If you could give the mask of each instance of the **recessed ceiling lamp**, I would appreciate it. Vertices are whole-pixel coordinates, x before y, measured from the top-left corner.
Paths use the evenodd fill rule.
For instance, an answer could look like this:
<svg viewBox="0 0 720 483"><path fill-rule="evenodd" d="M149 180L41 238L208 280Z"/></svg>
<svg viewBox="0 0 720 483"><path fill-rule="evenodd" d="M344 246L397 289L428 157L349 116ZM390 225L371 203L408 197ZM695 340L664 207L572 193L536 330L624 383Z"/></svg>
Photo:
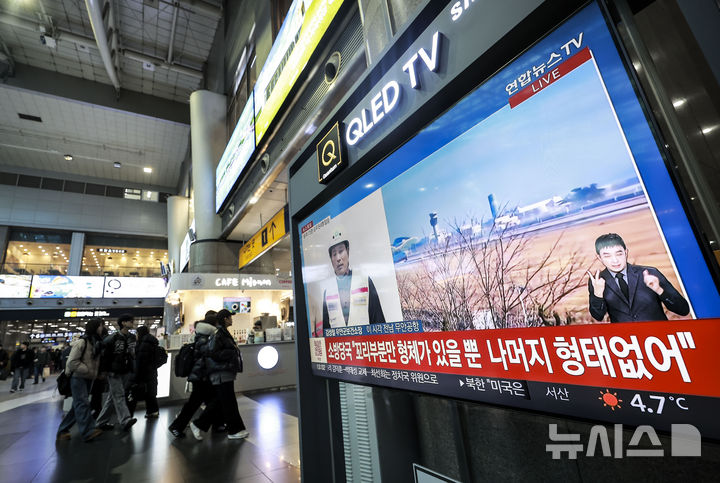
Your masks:
<svg viewBox="0 0 720 483"><path fill-rule="evenodd" d="M121 166L122 166L120 162L114 162L113 165L114 168L121 168Z"/></svg>
<svg viewBox="0 0 720 483"><path fill-rule="evenodd" d="M69 154L65 154L64 157L65 160L67 161L71 161L73 160L73 156Z"/></svg>
<svg viewBox="0 0 720 483"><path fill-rule="evenodd" d="M152 168L150 167L144 167L143 170L146 173L152 173Z"/></svg>

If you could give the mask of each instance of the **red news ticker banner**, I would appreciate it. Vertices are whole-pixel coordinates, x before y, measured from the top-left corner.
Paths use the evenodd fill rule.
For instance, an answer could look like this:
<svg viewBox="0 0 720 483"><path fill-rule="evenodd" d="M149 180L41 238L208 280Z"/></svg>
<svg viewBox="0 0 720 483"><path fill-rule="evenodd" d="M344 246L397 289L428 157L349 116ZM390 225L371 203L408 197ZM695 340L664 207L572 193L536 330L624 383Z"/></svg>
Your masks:
<svg viewBox="0 0 720 483"><path fill-rule="evenodd" d="M608 324L592 324L575 326L418 333L320 338L311 339L312 362L375 368L411 370L428 372L605 387L720 397L720 380L716 374L720 363L720 319Z"/></svg>
<svg viewBox="0 0 720 483"><path fill-rule="evenodd" d="M531 97L566 75L592 58L592 54L587 46L571 57L543 75L537 80L532 83L509 98L510 107L513 108Z"/></svg>

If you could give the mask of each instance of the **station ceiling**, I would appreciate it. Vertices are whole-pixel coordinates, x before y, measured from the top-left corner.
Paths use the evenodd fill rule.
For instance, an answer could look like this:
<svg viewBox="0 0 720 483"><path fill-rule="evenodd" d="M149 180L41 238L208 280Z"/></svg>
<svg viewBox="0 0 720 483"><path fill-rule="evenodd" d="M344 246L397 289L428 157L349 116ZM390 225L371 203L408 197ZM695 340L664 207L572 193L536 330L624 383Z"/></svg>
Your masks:
<svg viewBox="0 0 720 483"><path fill-rule="evenodd" d="M73 0L0 0L0 75L4 82L0 84L0 169L18 173L67 173L115 182L123 182L159 187L177 187L181 165L189 153L189 97L192 91L203 87L203 73L221 16L220 1L112 0L105 2ZM112 80L103 61L91 20L92 4L107 5L101 13L112 53L111 62L118 81ZM72 162L64 160L66 153L73 156Z"/></svg>

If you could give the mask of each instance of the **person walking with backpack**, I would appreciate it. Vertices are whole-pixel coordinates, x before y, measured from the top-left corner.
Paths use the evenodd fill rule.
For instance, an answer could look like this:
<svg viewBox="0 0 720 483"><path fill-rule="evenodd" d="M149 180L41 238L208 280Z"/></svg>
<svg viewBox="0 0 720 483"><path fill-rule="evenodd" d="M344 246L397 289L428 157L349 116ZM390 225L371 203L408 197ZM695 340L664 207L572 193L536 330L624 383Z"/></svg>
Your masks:
<svg viewBox="0 0 720 483"><path fill-rule="evenodd" d="M87 322L84 336L72 345L65 372L70 376L70 384L72 395L72 408L64 417L58 429L57 440L71 440L70 428L77 422L84 441L89 442L103 433L96 425L91 413L88 395L99 371L99 361L102 350L102 341L100 336L103 324L102 319L94 318Z"/></svg>
<svg viewBox="0 0 720 483"><path fill-rule="evenodd" d="M105 394L102 408L97 418L98 426L104 430L110 430L114 427L110 424L111 412L114 408L119 423L124 431L128 431L138 420L133 418L126 402L125 395L130 386L133 375L135 336L129 332L135 322L132 315L126 314L120 316L117 321L118 331L104 339L103 364L108 370L107 377L108 389Z"/></svg>
<svg viewBox="0 0 720 483"><path fill-rule="evenodd" d="M249 434L239 413L234 387L234 380L238 372L242 371L240 351L228 328L232 323L232 314L224 308L217 313L217 331L209 340L208 352L205 358L209 378L217 399L217 405L221 411L227 428L228 438L232 440L247 438ZM190 425L193 435L198 441L202 439L201 431L207 431L212 423L214 405L209 405L201 416Z"/></svg>
<svg viewBox="0 0 720 483"><path fill-rule="evenodd" d="M12 394L18 390L18 381L19 383L19 390L21 393L24 389L25 381L31 367L33 367L33 353L29 348L29 342L22 342L19 349L14 352L11 358L11 366L13 374L13 379L10 391Z"/></svg>
<svg viewBox="0 0 720 483"><path fill-rule="evenodd" d="M145 418L159 418L159 409L157 399L157 394L158 376L157 369L165 363L168 357L165 354L164 361L160 351L165 351L159 346L159 342L157 338L150 334L147 326L140 326L137 330L138 339L136 348L135 385L144 386L144 390L146 406L146 413Z"/></svg>
<svg viewBox="0 0 720 483"><path fill-rule="evenodd" d="M214 391L209 379L205 357L208 355L209 339L218 330L215 326L205 320L199 320L194 323L195 331L195 336L192 348L192 363L190 372L187 376L188 382L192 383L192 391L188 400L183 406L180 412L168 428L172 435L180 439L185 436L184 431L193 416L203 402L209 407L217 408L217 404L213 404L214 397ZM181 363L177 357L176 364ZM198 423L203 426L202 422Z"/></svg>

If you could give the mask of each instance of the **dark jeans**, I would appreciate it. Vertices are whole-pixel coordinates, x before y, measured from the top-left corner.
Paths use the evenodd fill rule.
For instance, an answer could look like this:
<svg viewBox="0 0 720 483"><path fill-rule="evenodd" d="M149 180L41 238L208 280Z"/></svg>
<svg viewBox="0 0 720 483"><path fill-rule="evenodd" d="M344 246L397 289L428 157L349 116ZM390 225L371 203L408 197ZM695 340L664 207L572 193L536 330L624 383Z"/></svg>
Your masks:
<svg viewBox="0 0 720 483"><path fill-rule="evenodd" d="M88 379L72 376L70 380L73 401L71 410L64 417L58 429L58 433L68 432L77 421L82 438L87 438L96 426L95 421L91 413L88 397L93 381Z"/></svg>
<svg viewBox="0 0 720 483"><path fill-rule="evenodd" d="M99 414L102 408L103 394L107 387L107 382L104 380L95 380L95 383L93 385L90 396L90 404L92 412L96 418Z"/></svg>
<svg viewBox="0 0 720 483"><path fill-rule="evenodd" d="M175 429L182 431L186 428L195 413L204 401L207 407L211 404L214 398L214 392L212 386L209 382L197 382L192 384L193 389L188 400L183 406L180 412L170 426L170 429Z"/></svg>
<svg viewBox="0 0 720 483"><path fill-rule="evenodd" d="M198 428L204 431L208 430L213 422L217 414L221 413L225 424L226 424L228 434L233 434L245 429L244 423L239 413L234 388L234 381L230 381L222 384L212 386L216 397L206 408L201 415L193 422Z"/></svg>
<svg viewBox="0 0 720 483"><path fill-rule="evenodd" d="M156 379L149 381L145 383L146 396L145 403L146 401L146 414L155 413L159 411L159 408L157 400L157 387L158 383Z"/></svg>
<svg viewBox="0 0 720 483"><path fill-rule="evenodd" d="M43 372L44 366L40 366L36 365L34 368L34 383L38 383L39 382L39 378L42 377L44 383L45 379L43 376Z"/></svg>
<svg viewBox="0 0 720 483"><path fill-rule="evenodd" d="M24 389L26 379L30 378L29 377L30 368L22 367L14 369L13 379L11 389L14 390L18 390L18 380L20 383L19 389Z"/></svg>

